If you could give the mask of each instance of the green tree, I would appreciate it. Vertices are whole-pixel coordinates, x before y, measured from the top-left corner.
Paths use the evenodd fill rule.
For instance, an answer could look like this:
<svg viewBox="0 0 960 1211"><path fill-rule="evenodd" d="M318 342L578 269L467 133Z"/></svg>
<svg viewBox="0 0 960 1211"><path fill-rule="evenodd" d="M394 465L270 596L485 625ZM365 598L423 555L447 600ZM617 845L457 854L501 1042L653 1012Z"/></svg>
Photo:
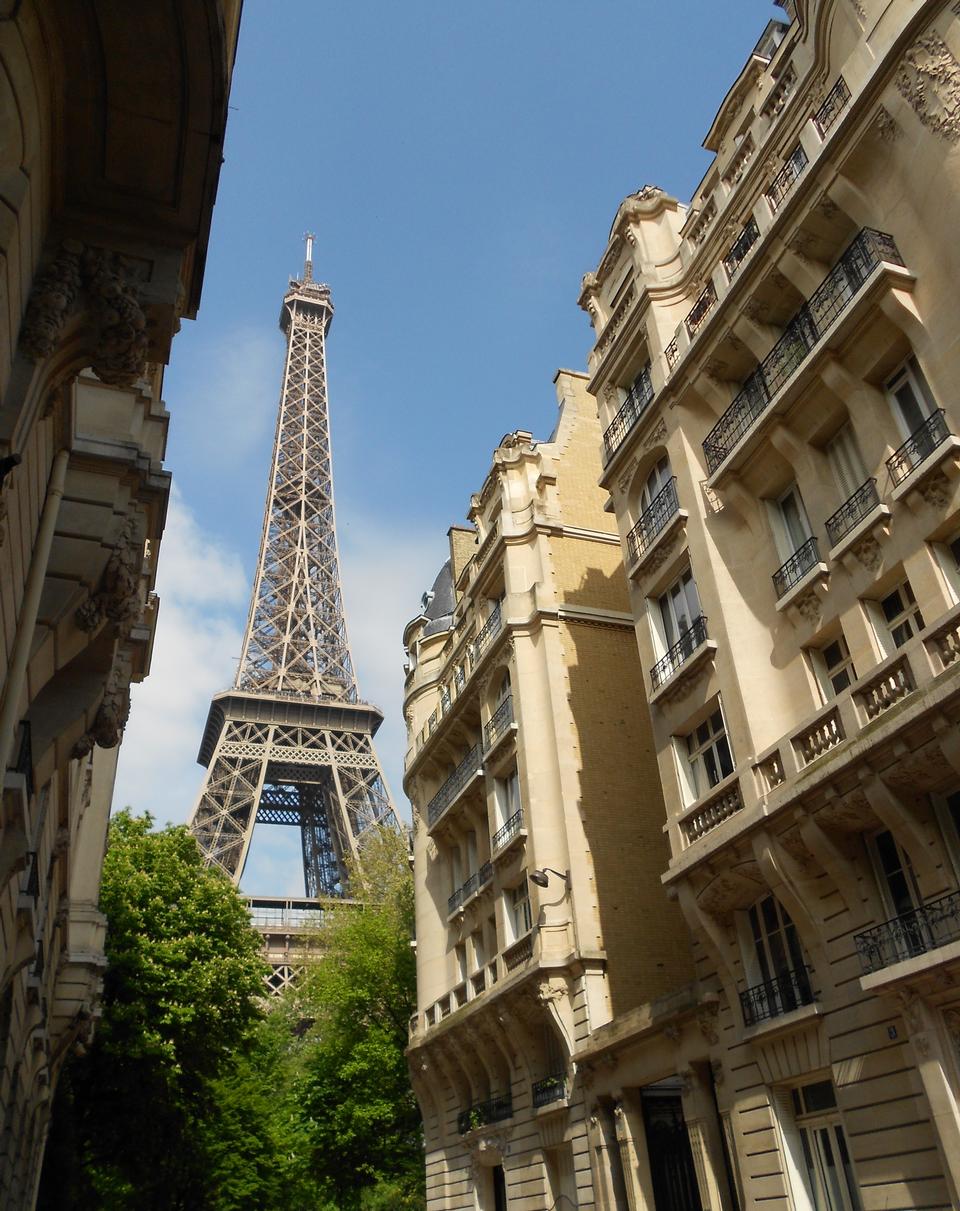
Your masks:
<svg viewBox="0 0 960 1211"><path fill-rule="evenodd" d="M218 1085L234 1071L236 1059L251 1047L260 1017L263 967L260 936L251 928L245 907L227 878L203 866L197 844L183 826L154 831L151 816L134 817L126 810L111 820L100 902L108 921L103 1016L88 1056L75 1060L64 1075L55 1116L40 1207L157 1210L219 1206L210 1190L209 1120L219 1118Z"/></svg>
<svg viewBox="0 0 960 1211"><path fill-rule="evenodd" d="M315 1019L304 1058L298 1098L310 1123L311 1167L341 1211L392 1206L399 1209L422 1207L423 1159L420 1117L410 1085L405 1053L408 1018L415 1005L415 960L411 942L414 918L413 889L404 836L383 828L366 836L359 867L349 869L349 884L361 904L338 906L327 912L317 940L324 958L310 969L298 994L301 1015Z"/></svg>

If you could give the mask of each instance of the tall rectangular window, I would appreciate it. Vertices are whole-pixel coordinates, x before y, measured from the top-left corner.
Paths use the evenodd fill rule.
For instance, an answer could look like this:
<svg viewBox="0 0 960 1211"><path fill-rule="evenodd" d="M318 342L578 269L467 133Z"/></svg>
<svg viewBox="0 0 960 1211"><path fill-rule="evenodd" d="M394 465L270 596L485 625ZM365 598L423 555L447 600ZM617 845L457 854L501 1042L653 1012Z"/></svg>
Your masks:
<svg viewBox="0 0 960 1211"><path fill-rule="evenodd" d="M843 426L826 447L826 452L839 492L840 503L847 501L866 480L867 476L852 427L849 423Z"/></svg>
<svg viewBox="0 0 960 1211"><path fill-rule="evenodd" d="M925 626L924 621L908 579L905 579L878 602L886 633L894 648L900 648Z"/></svg>
<svg viewBox="0 0 960 1211"><path fill-rule="evenodd" d="M858 677L845 639L842 633L818 649L809 652L826 701L842 692Z"/></svg>
<svg viewBox="0 0 960 1211"><path fill-rule="evenodd" d="M917 431L935 410L935 405L928 385L915 357L910 356L885 384L885 389L904 439Z"/></svg>
<svg viewBox="0 0 960 1211"><path fill-rule="evenodd" d="M532 917L529 896L529 888L526 878L523 882L509 891L509 899L510 921L514 940L521 938L532 929Z"/></svg>
<svg viewBox="0 0 960 1211"><path fill-rule="evenodd" d="M661 650L659 654L664 656L691 627L701 613L701 609L697 587L689 568L657 599L654 617L654 628Z"/></svg>
<svg viewBox="0 0 960 1211"><path fill-rule="evenodd" d="M834 1088L831 1080L821 1080L802 1085L792 1091L794 1121L800 1144L802 1159L802 1170L808 1197L815 1211L861 1211L862 1205L845 1135L837 1106Z"/></svg>
<svg viewBox="0 0 960 1211"><path fill-rule="evenodd" d="M733 772L734 762L721 711L718 707L710 716L683 739L689 785L693 799L698 798Z"/></svg>

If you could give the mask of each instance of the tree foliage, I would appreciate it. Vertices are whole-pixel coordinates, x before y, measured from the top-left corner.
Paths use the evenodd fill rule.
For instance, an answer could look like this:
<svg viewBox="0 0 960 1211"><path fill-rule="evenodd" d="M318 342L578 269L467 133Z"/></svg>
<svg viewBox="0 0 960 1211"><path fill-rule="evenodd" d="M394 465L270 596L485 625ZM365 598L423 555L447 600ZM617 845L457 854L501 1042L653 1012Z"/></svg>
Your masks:
<svg viewBox="0 0 960 1211"><path fill-rule="evenodd" d="M403 838L388 830L369 836L361 870L350 870L350 883L361 903L339 905L327 912L315 943L322 957L292 994L264 1012L259 935L251 929L244 904L226 878L203 867L196 843L183 827L153 831L153 820L123 812L112 820L100 903L109 921L103 1018L88 1055L72 1060L60 1080L39 1205L41 1211L209 1211L421 1211L423 1156L418 1112L409 1084L405 1060L406 1024L414 1003L413 892Z"/></svg>

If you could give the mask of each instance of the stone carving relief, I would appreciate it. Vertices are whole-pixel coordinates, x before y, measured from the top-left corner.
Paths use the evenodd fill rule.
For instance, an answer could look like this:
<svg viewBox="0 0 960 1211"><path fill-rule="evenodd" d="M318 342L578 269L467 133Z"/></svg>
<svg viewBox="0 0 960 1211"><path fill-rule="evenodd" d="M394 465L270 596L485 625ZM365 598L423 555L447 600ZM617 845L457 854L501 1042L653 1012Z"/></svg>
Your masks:
<svg viewBox="0 0 960 1211"><path fill-rule="evenodd" d="M700 1031L709 1045L716 1045L719 1041L719 1034L717 1026L718 1006L715 1002L715 1004L703 1007L698 1013L698 1023Z"/></svg>
<svg viewBox="0 0 960 1211"><path fill-rule="evenodd" d="M894 142L900 134L900 128L889 112L885 107L880 106L874 116L873 123L874 132L881 142L889 144Z"/></svg>
<svg viewBox="0 0 960 1211"><path fill-rule="evenodd" d="M645 440L643 444L646 451L661 443L667 438L667 427L662 417L656 426L650 433Z"/></svg>
<svg viewBox="0 0 960 1211"><path fill-rule="evenodd" d="M90 728L76 743L71 754L72 758L79 759L87 756L95 745L102 748L113 748L119 744L128 718L130 706L129 695L129 678L123 676L115 663L108 679L103 699Z"/></svg>
<svg viewBox="0 0 960 1211"><path fill-rule="evenodd" d="M918 491L928 505L937 509L944 509L949 504L951 497L951 491L949 482L944 474L938 471L924 480L918 487Z"/></svg>
<svg viewBox="0 0 960 1211"><path fill-rule="evenodd" d="M20 347L29 359L37 361L50 357L55 350L66 322L81 296L85 294L94 331L91 366L101 381L114 386L130 386L144 373L147 356L147 325L134 275L123 259L108 251L69 240L64 242L53 261L36 276L21 330Z"/></svg>
<svg viewBox="0 0 960 1211"><path fill-rule="evenodd" d="M76 620L79 627L86 632L93 632L105 621L113 622L120 637L127 638L143 607L140 591L140 581L143 559L143 544L140 515L132 512L126 518L97 589L76 611Z"/></svg>
<svg viewBox="0 0 960 1211"><path fill-rule="evenodd" d="M920 37L906 52L896 78L897 89L913 108L921 122L935 133L952 143L960 141L960 64L938 33L931 30Z"/></svg>
<svg viewBox="0 0 960 1211"><path fill-rule="evenodd" d="M877 572L882 562L882 550L876 539L871 535L864 535L851 549L851 553L864 568L872 572Z"/></svg>
<svg viewBox="0 0 960 1211"><path fill-rule="evenodd" d="M822 611L822 604L819 596L814 588L810 588L795 599L792 606L803 620L811 624L816 624Z"/></svg>

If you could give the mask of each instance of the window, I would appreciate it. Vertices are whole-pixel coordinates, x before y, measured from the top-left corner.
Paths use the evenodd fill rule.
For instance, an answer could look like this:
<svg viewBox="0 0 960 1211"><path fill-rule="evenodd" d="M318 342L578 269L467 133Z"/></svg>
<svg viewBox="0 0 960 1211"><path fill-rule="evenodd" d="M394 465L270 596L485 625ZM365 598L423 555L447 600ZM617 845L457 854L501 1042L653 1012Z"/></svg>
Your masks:
<svg viewBox="0 0 960 1211"><path fill-rule="evenodd" d="M903 958L922 953L929 949L924 921L915 912L922 904L922 899L909 856L888 829L869 837L867 843L884 906L890 917L900 919L901 925L894 938L898 958Z"/></svg>
<svg viewBox="0 0 960 1211"><path fill-rule="evenodd" d="M814 1211L861 1211L861 1202L845 1136L838 1109L833 1085L830 1080L820 1080L792 1090L791 1098L795 1133L800 1146L799 1166L809 1205Z"/></svg>
<svg viewBox="0 0 960 1211"><path fill-rule="evenodd" d="M924 622L909 581L904 580L878 603L887 633L894 648L900 648L911 638L925 626Z"/></svg>
<svg viewBox="0 0 960 1211"><path fill-rule="evenodd" d="M777 500L774 512L774 522L778 548L782 559L786 561L803 546L812 535L805 508L798 487L794 484Z"/></svg>
<svg viewBox="0 0 960 1211"><path fill-rule="evenodd" d="M956 534L947 540L933 544L933 548L944 576L952 600L955 604L960 601L960 534Z"/></svg>
<svg viewBox="0 0 960 1211"><path fill-rule="evenodd" d="M773 895L768 895L750 908L747 914L751 945L746 964L749 981L756 985L742 1003L747 1025L788 1012L813 1001L804 953L795 926L786 910Z"/></svg>
<svg viewBox="0 0 960 1211"><path fill-rule="evenodd" d="M935 811L953 865L956 878L960 883L960 790L945 796L936 795L932 797Z"/></svg>
<svg viewBox="0 0 960 1211"><path fill-rule="evenodd" d="M726 734L722 713L719 707L712 715L685 738L686 756L686 765L689 772L689 783L692 799L698 798L733 772L734 762Z"/></svg>
<svg viewBox="0 0 960 1211"><path fill-rule="evenodd" d="M653 615L655 633L661 649L660 655L665 654L686 633L701 614L698 592L691 572L688 568L657 601L657 608Z"/></svg>
<svg viewBox="0 0 960 1211"><path fill-rule="evenodd" d="M509 918L514 940L518 940L530 931L532 927L532 917L529 896L528 882L524 879L523 883L509 890Z"/></svg>
<svg viewBox="0 0 960 1211"><path fill-rule="evenodd" d="M827 445L826 452L839 492L841 503L848 501L861 486L866 482L867 476L856 440L851 425L847 423Z"/></svg>
<svg viewBox="0 0 960 1211"><path fill-rule="evenodd" d="M521 809L518 769L514 767L505 777L496 779L495 784L495 796L497 811L497 822L500 827L506 825Z"/></svg>
<svg viewBox="0 0 960 1211"><path fill-rule="evenodd" d="M885 384L885 389L904 439L917 431L936 409L929 387L915 358L911 356Z"/></svg>
<svg viewBox="0 0 960 1211"><path fill-rule="evenodd" d="M640 513L645 512L654 500L671 479L669 459L665 456L657 462L649 474L641 492L640 501Z"/></svg>
<svg viewBox="0 0 960 1211"><path fill-rule="evenodd" d="M841 693L858 677L845 639L841 632L838 637L810 653L826 700Z"/></svg>

